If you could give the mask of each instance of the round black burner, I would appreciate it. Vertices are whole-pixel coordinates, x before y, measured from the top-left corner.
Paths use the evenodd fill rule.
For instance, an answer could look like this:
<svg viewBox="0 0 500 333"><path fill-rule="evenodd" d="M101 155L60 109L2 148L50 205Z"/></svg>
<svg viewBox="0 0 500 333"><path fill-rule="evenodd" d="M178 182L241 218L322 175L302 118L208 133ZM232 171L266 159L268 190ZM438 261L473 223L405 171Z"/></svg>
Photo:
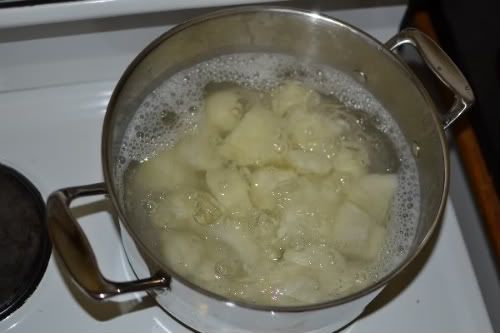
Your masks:
<svg viewBox="0 0 500 333"><path fill-rule="evenodd" d="M23 304L36 288L46 269L51 251L51 247L45 219L45 204L39 192L27 178L11 168L0 164L0 321L6 317Z"/></svg>

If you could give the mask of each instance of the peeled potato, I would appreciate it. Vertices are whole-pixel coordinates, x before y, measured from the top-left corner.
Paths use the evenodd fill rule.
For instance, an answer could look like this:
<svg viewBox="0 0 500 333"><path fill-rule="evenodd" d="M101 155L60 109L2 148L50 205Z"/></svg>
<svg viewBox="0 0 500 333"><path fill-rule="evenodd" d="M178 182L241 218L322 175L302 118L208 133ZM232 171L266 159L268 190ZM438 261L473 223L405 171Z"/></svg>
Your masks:
<svg viewBox="0 0 500 333"><path fill-rule="evenodd" d="M169 150L160 153L155 157L147 161L141 163L140 167L137 168L132 180L137 188L153 192L155 191L172 190L181 187L197 187L201 181L192 168L182 162L173 150Z"/></svg>
<svg viewBox="0 0 500 333"><path fill-rule="evenodd" d="M295 172L291 170L282 169L271 167L267 167L265 168L260 168L256 170L251 174L250 179L251 184L250 191L250 196L252 201L257 208L264 209L273 209L276 205L276 201L277 199L274 192L278 184L293 178L296 176Z"/></svg>
<svg viewBox="0 0 500 333"><path fill-rule="evenodd" d="M306 110L310 107L314 107L315 105L319 104L320 98L318 93L297 82L289 82L277 88L272 94L272 108L274 112L281 116L286 113L288 109L292 106L300 107Z"/></svg>
<svg viewBox="0 0 500 333"><path fill-rule="evenodd" d="M290 137L292 144L298 146L301 150L320 152L329 155L333 154L337 149L335 144L343 132L343 126L339 126L328 118L317 112L306 112L302 109L294 107L291 107L285 118L288 133Z"/></svg>
<svg viewBox="0 0 500 333"><path fill-rule="evenodd" d="M232 250L232 255L237 254L237 256L244 266L251 267L253 265L257 265L260 257L260 250L259 245L254 240L252 236L248 231L247 226L239 226L236 224L230 222L228 223L218 223L210 228L210 232L216 235L217 239L226 245L229 245Z"/></svg>
<svg viewBox="0 0 500 333"><path fill-rule="evenodd" d="M319 177L315 179L303 176L298 177L282 183L276 188L275 192L282 208L298 211L301 214L308 214L315 218L328 218L336 210L340 197L337 187L329 181Z"/></svg>
<svg viewBox="0 0 500 333"><path fill-rule="evenodd" d="M194 211L195 203L191 198L191 190L179 189L168 194L166 198L157 202L157 206L151 217L153 223L160 227L169 228L173 228L181 226L186 222L184 221L191 219Z"/></svg>
<svg viewBox="0 0 500 333"><path fill-rule="evenodd" d="M370 216L350 202L346 201L339 208L332 231L332 239L338 251L350 258L367 260L371 260L375 259L383 245L385 234L385 229L373 222Z"/></svg>
<svg viewBox="0 0 500 333"><path fill-rule="evenodd" d="M255 165L262 166L281 160L283 151L286 149L286 141L282 134L281 123L279 118L268 110L260 106L255 106L246 114L238 125L226 138L222 144L220 152L223 157L241 166Z"/></svg>
<svg viewBox="0 0 500 333"><path fill-rule="evenodd" d="M344 270L346 265L345 259L343 257L338 251L325 245L312 245L302 250L289 249L285 250L283 257L286 260L302 266L308 267L312 269L328 269L330 273L334 270L340 272Z"/></svg>
<svg viewBox="0 0 500 333"><path fill-rule="evenodd" d="M226 209L231 212L243 212L252 208L248 192L248 185L246 181L236 168L221 168L217 169L208 170L206 174L206 183L211 193L221 204Z"/></svg>
<svg viewBox="0 0 500 333"><path fill-rule="evenodd" d="M324 154L314 151L291 150L287 153L286 158L287 163L299 173L304 174L309 174L324 175L328 173L332 169L333 165L332 161Z"/></svg>
<svg viewBox="0 0 500 333"><path fill-rule="evenodd" d="M350 186L346 191L347 198L363 210L378 223L384 225L386 224L387 216L392 204L393 197L397 187L397 176L394 174L369 174L361 177Z"/></svg>
<svg viewBox="0 0 500 333"><path fill-rule="evenodd" d="M323 223L330 223L337 210L342 197L337 184L331 182L329 178L325 179L324 178L316 182L316 186L318 186L316 197L315 195L316 204L318 208L319 214L322 218Z"/></svg>
<svg viewBox="0 0 500 333"><path fill-rule="evenodd" d="M229 89L227 90L223 90L213 93L206 97L204 107L207 124L222 133L226 133L232 130L239 122L243 114L243 106L241 102L241 98L236 89Z"/></svg>
<svg viewBox="0 0 500 333"><path fill-rule="evenodd" d="M384 245L387 231L386 229L378 225L374 225L371 229L371 234L367 246L366 244L367 249L367 253L366 257L370 259L370 260L374 260L381 250Z"/></svg>
<svg viewBox="0 0 500 333"><path fill-rule="evenodd" d="M305 267L298 265L284 265L275 269L271 272L269 280L271 281L271 292L280 300L284 298L289 303L294 300L302 303L305 302L311 303L317 299L321 292L320 286L316 276ZM289 300L286 298L292 298Z"/></svg>
<svg viewBox="0 0 500 333"><path fill-rule="evenodd" d="M347 270L332 277L320 271L320 280L325 287L325 291L333 297L337 297L345 295L352 289L355 284L356 276Z"/></svg>
<svg viewBox="0 0 500 333"><path fill-rule="evenodd" d="M201 127L198 131L182 139L175 148L180 158L189 166L196 170L206 170L220 167L223 161L216 148L216 144L221 140L220 136L213 130L207 127Z"/></svg>
<svg viewBox="0 0 500 333"><path fill-rule="evenodd" d="M321 182L315 182L303 177L298 177L296 182L278 187L277 191L280 196L280 203L282 207L280 216L281 220L280 226L278 230L278 235L288 246L301 247L308 243L328 236L324 231L329 229L325 224L329 224L336 210L338 202L340 199L339 195L336 191L324 186Z"/></svg>
<svg viewBox="0 0 500 333"><path fill-rule="evenodd" d="M197 128L180 139L173 148L142 164L135 174L134 192L144 209L139 212L161 228L161 251L167 264L180 274L207 289L227 296L263 304L294 304L315 303L341 297L370 283L374 277L368 269L381 252L387 233L385 225L397 184L397 175L367 174L376 167L372 158L379 158L385 167L384 157L370 153L371 132L363 132L362 116L330 98L322 100L318 93L297 82L288 82L268 94L246 88L229 88L210 93L206 98Z"/></svg>
<svg viewBox="0 0 500 333"><path fill-rule="evenodd" d="M347 172L352 174L356 176L359 176L366 173L369 163L369 157L367 149L364 145L351 141L342 146L339 151L334 154L333 159L333 166L336 171Z"/></svg>
<svg viewBox="0 0 500 333"><path fill-rule="evenodd" d="M203 240L198 236L192 232L180 231L170 231L162 234L162 251L165 257L171 265L179 270L178 273L187 276L191 275L200 268L200 264L204 261L203 255L206 251L204 249Z"/></svg>
<svg viewBox="0 0 500 333"><path fill-rule="evenodd" d="M164 198L155 203L156 207L150 217L153 223L160 227L168 229L173 229L185 227L191 227L187 224L197 223L203 225L213 224L218 221L222 214L221 208L212 195L204 191L192 189L178 189L178 190L166 193Z"/></svg>

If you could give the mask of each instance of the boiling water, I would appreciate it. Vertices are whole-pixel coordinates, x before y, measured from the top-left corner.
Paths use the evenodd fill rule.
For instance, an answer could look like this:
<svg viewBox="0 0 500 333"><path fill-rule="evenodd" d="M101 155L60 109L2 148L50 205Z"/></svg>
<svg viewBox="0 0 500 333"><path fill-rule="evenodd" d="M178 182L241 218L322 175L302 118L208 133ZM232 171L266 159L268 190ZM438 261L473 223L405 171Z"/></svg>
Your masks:
<svg viewBox="0 0 500 333"><path fill-rule="evenodd" d="M169 78L147 96L138 109L126 132L119 159L120 163L116 171L118 180L124 179L128 169L133 169L138 162L153 158L157 153L173 147L179 138L194 131L199 121L200 111L207 88L217 89L218 85L229 83L264 92L268 92L288 80L298 81L321 93L323 99L342 103L356 118L363 128L383 134L375 144L383 146L373 150L378 152L371 167L373 172L398 172L398 186L394 199L388 230L387 240L381 258L366 271L370 276L367 281L377 280L403 260L411 245L417 226L420 203L417 167L410 148L400 130L389 114L363 86L348 75L332 68L313 64L307 64L293 57L275 54L233 54L219 57L200 63ZM125 181L120 186L128 187ZM132 209L138 209L136 205L131 205ZM132 189L126 188L128 194Z"/></svg>

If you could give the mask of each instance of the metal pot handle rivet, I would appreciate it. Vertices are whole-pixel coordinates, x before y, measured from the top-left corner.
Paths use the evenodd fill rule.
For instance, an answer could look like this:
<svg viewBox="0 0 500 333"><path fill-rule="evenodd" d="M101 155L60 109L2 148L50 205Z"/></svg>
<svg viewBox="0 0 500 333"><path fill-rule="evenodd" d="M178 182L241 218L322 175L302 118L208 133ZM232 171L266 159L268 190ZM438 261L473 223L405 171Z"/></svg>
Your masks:
<svg viewBox="0 0 500 333"><path fill-rule="evenodd" d="M405 44L410 44L416 49L432 72L436 75L445 86L451 90L454 95L454 102L450 109L444 114L440 114L440 119L444 130L450 125L467 109L474 103L474 95L467 80L459 69L449 57L430 37L418 30L413 28L408 28L403 30L386 42L385 46L392 51Z"/></svg>
<svg viewBox="0 0 500 333"><path fill-rule="evenodd" d="M163 276L154 276L150 278L125 282L116 282L106 279L99 270L96 259L89 242L72 213L70 207L71 202L79 197L108 194L104 183L98 183L89 185L67 188L56 191L49 196L47 203L47 220L49 231L53 244L65 267L76 282L88 295L96 299L100 300L121 294L158 288L169 288L170 278Z"/></svg>

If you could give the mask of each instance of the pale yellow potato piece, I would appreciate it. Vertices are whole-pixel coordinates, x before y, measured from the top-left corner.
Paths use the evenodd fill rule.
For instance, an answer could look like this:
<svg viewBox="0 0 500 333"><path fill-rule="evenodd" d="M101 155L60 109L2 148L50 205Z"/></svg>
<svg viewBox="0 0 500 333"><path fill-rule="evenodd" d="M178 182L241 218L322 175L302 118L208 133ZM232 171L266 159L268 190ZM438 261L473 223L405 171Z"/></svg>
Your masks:
<svg viewBox="0 0 500 333"><path fill-rule="evenodd" d="M302 108L291 107L286 116L285 121L287 125L287 130L292 144L303 150L319 152L323 153L327 155L331 155L337 151L336 143L344 131L344 126L337 123L331 119L318 112L305 112Z"/></svg>
<svg viewBox="0 0 500 333"><path fill-rule="evenodd" d="M217 200L210 194L202 191L198 191L193 194L192 197L196 204L195 203L193 214L193 220L197 223L203 225L213 224L217 222L222 215L222 208Z"/></svg>
<svg viewBox="0 0 500 333"><path fill-rule="evenodd" d="M189 278L193 277L199 280L211 280L215 278L214 265L211 258L211 247L205 244L205 241L193 232L183 231L169 231L162 234L162 245L161 252L167 263L179 274L185 277Z"/></svg>
<svg viewBox="0 0 500 333"><path fill-rule="evenodd" d="M204 101L204 108L207 124L222 133L226 133L234 129L240 120L243 114L243 106L241 102L241 97L236 89L228 89L226 90L222 90L208 95Z"/></svg>
<svg viewBox="0 0 500 333"><path fill-rule="evenodd" d="M191 195L192 191L184 189L179 189L168 194L168 198L160 200L156 203L156 208L150 217L153 223L158 226L164 228L175 228L184 225L186 221L191 219L195 208L195 203L192 199Z"/></svg>
<svg viewBox="0 0 500 333"><path fill-rule="evenodd" d="M325 154L315 151L292 150L287 153L286 158L287 163L299 173L302 174L306 174L325 175L329 173L333 167L332 160L328 158Z"/></svg>
<svg viewBox="0 0 500 333"><path fill-rule="evenodd" d="M387 216L392 204L394 195L398 184L397 175L393 174L368 174L360 177L358 180L353 182L346 190L347 198L367 213L373 220L382 225L387 224Z"/></svg>
<svg viewBox="0 0 500 333"><path fill-rule="evenodd" d="M195 223L206 225L215 223L222 215L222 209L217 201L208 192L192 189L186 189L183 188L166 193L164 199L155 202L156 208L151 215L151 219L153 223L160 227L168 229L183 227L196 227Z"/></svg>
<svg viewBox="0 0 500 333"><path fill-rule="evenodd" d="M196 191L188 189L179 189L167 195L166 199L161 202L160 205L168 207L176 219L182 220L183 219L192 219L195 208L196 207L195 196Z"/></svg>
<svg viewBox="0 0 500 333"><path fill-rule="evenodd" d="M221 140L220 136L211 128L202 125L196 132L181 139L177 144L175 148L183 162L184 162L195 170L206 170L221 167L223 161L216 146Z"/></svg>
<svg viewBox="0 0 500 333"><path fill-rule="evenodd" d="M342 273L336 274L332 276L325 272L320 272L320 277L319 279L325 288L325 292L329 294L333 298L341 296L345 296L353 287L355 284L356 278L357 277L346 269Z"/></svg>
<svg viewBox="0 0 500 333"><path fill-rule="evenodd" d="M199 177L192 168L185 164L181 160L174 150L167 150L148 160L143 162L141 166L137 168L132 180L135 185L134 187L145 191L157 191L172 190L181 187L195 187L199 185L200 181Z"/></svg>
<svg viewBox="0 0 500 333"><path fill-rule="evenodd" d="M360 176L367 173L367 169L369 164L369 156L368 151L365 145L355 142L351 141L343 145L340 150L335 153L332 159L333 163L333 166L336 171L347 172L352 174L356 176Z"/></svg>
<svg viewBox="0 0 500 333"><path fill-rule="evenodd" d="M322 270L322 269L329 270L330 275L334 271L341 272L345 270L346 266L345 258L335 249L325 244L321 245L311 245L306 248L301 250L291 249L286 249L283 256L284 260L313 269Z"/></svg>
<svg viewBox="0 0 500 333"><path fill-rule="evenodd" d="M371 231L370 238L367 245L367 251L366 257L370 260L374 260L380 254L381 250L385 243L387 231L385 228L378 225L373 225Z"/></svg>
<svg viewBox="0 0 500 333"><path fill-rule="evenodd" d="M286 148L286 139L282 134L282 125L280 119L268 110L260 106L255 106L245 115L239 124L225 139L220 148L221 155L226 159L232 161L238 165L243 166L254 165L261 166L280 161Z"/></svg>
<svg viewBox="0 0 500 333"><path fill-rule="evenodd" d="M346 201L339 207L332 230L332 241L339 252L350 258L367 260L371 260L375 259L383 245L385 234L385 229L376 224L365 212L348 201Z"/></svg>
<svg viewBox="0 0 500 333"><path fill-rule="evenodd" d="M218 223L210 227L209 232L216 236L218 240L229 246L232 250L232 255L237 254L237 256L242 263L244 268L251 268L260 263L262 256L262 251L250 232L248 226L229 222L227 223Z"/></svg>
<svg viewBox="0 0 500 333"><path fill-rule="evenodd" d="M309 269L300 265L289 264L277 266L271 273L269 278L270 284L270 288L265 288L272 294L269 296L274 296L281 300L287 300L289 304L295 300L298 303L312 303L318 300L321 296L322 291L319 284L317 275Z"/></svg>
<svg viewBox="0 0 500 333"><path fill-rule="evenodd" d="M340 196L336 189L324 184L320 180L312 181L304 177L298 177L296 182L278 187L277 191L280 198L280 205L283 207L280 214L281 222L278 231L278 235L284 242L290 246L300 247L312 241L319 241L328 236L324 232L330 230L330 225L336 211Z"/></svg>
<svg viewBox="0 0 500 333"><path fill-rule="evenodd" d="M323 218L328 217L335 210L340 199L340 194L337 186L327 178L321 177L311 178L303 176L299 176L289 181L285 181L276 188L275 193L279 200L282 207L299 210L302 212L312 212L317 216Z"/></svg>
<svg viewBox="0 0 500 333"><path fill-rule="evenodd" d="M273 167L257 168L250 176L250 197L253 203L257 208L270 210L276 207L277 199L274 191L280 183L294 178L296 175L294 171L285 169L281 169Z"/></svg>
<svg viewBox="0 0 500 333"><path fill-rule="evenodd" d="M321 221L321 217L318 213L318 192L319 188L305 177L299 177L292 182L285 183L277 188L277 193L280 207L282 208L280 216L281 221L278 231L278 235L288 246L301 247L306 243L314 238L319 231Z"/></svg>
<svg viewBox="0 0 500 333"><path fill-rule="evenodd" d="M316 276L322 288L333 296L337 296L339 292L347 290L352 287L354 280L354 276L348 276L347 265L346 261L342 254L331 246L324 244L320 245L312 245L302 250L287 249L283 256L284 260L306 267L312 273Z"/></svg>
<svg viewBox="0 0 500 333"><path fill-rule="evenodd" d="M223 168L208 170L206 174L206 183L211 193L229 213L238 213L245 212L253 207L252 206L249 196L249 186L245 179L237 169L233 167L229 168Z"/></svg>
<svg viewBox="0 0 500 333"><path fill-rule="evenodd" d="M181 139L173 149L144 164L147 168L135 177L150 190L166 192L166 196L150 214L152 222L166 230L160 250L168 263L176 271L209 289L221 293L268 303L295 304L312 303L337 297L363 285L353 264L362 266L380 255L386 236L385 222L397 184L395 175L368 175L369 151L362 143L352 139L360 130L355 123L356 117L335 104L321 104L319 94L296 82L288 82L263 98L255 91L240 89L227 89L207 96L204 106L204 114L195 132ZM220 279L227 279L229 284L221 288Z"/></svg>
<svg viewBox="0 0 500 333"><path fill-rule="evenodd" d="M281 116L285 114L290 107L294 106L306 110L319 104L320 100L319 94L315 91L307 87L300 83L292 81L278 87L272 93L272 108L274 112Z"/></svg>

